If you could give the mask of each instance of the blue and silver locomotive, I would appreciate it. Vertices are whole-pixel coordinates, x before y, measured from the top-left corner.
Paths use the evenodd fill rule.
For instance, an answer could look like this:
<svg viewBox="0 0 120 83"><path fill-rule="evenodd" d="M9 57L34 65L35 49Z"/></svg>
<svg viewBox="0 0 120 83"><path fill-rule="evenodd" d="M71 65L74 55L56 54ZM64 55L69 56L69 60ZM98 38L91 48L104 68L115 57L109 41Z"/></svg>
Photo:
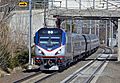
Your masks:
<svg viewBox="0 0 120 83"><path fill-rule="evenodd" d="M70 34L72 33L68 33L61 29L57 28L40 28L36 33L34 38L35 48L35 63L40 66L40 69L43 70L60 70L60 69L68 67L70 64L80 59L84 56L86 56L86 54L90 54L95 51L99 46L99 41L98 37L92 34L90 35L85 34L81 35L76 33Z"/></svg>

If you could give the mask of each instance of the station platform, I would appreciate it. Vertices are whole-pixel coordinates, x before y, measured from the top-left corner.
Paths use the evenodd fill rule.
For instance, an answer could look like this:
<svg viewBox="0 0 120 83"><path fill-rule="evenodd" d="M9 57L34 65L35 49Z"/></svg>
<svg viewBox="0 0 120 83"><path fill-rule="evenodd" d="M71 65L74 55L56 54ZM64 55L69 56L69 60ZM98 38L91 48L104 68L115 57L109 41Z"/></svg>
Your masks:
<svg viewBox="0 0 120 83"><path fill-rule="evenodd" d="M117 61L117 58L118 56L116 48L115 49L115 50L113 54L102 54L105 55L111 55L111 56L107 61L108 63L100 74L98 74L98 78L92 81L91 83L120 83L120 61ZM97 57L97 54L93 55L87 58L89 60L93 59L96 55Z"/></svg>
<svg viewBox="0 0 120 83"><path fill-rule="evenodd" d="M111 58L110 58L107 60L108 64L104 67L103 71L99 74L99 72L97 76L99 77L91 82L92 83L120 83L120 61L117 61L117 59L118 55L116 54L109 54L112 55ZM106 53L106 55L107 55L107 54Z"/></svg>
<svg viewBox="0 0 120 83"><path fill-rule="evenodd" d="M120 62L116 61L109 61L107 65L99 77L95 83L120 83Z"/></svg>

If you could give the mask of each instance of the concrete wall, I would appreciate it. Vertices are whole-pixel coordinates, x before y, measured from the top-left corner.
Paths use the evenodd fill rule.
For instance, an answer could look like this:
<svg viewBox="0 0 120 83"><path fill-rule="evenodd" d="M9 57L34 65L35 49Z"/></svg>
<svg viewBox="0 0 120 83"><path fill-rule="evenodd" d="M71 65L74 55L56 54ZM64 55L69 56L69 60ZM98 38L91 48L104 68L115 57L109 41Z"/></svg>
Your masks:
<svg viewBox="0 0 120 83"><path fill-rule="evenodd" d="M18 37L14 35L21 34L22 34L22 38L23 36L27 44L28 42L28 36L29 22L29 11L27 10L23 10L25 11L15 11L11 13L15 13L12 17L10 21L10 27L12 31L11 32L13 33L11 33L13 36L13 39L16 39L14 37ZM40 9L38 10L32 10L32 46L34 43L33 42L33 38L35 34L36 31L43 27L44 27L44 12L43 14L44 10ZM49 17L46 17L47 23L48 26L51 27L55 27L55 17L54 19L51 15L51 17L47 18Z"/></svg>
<svg viewBox="0 0 120 83"><path fill-rule="evenodd" d="M12 31L13 39L15 37L16 33L22 34L25 36L23 36L25 39L27 43L28 34L29 24L29 11L27 10L25 11L16 11L12 12L15 13L12 17L10 21L10 27ZM42 27L43 27L43 20L44 16L43 18L43 13L40 13L44 11L42 10L33 10L32 13L33 11L32 18L32 45L33 43L33 37L36 31Z"/></svg>

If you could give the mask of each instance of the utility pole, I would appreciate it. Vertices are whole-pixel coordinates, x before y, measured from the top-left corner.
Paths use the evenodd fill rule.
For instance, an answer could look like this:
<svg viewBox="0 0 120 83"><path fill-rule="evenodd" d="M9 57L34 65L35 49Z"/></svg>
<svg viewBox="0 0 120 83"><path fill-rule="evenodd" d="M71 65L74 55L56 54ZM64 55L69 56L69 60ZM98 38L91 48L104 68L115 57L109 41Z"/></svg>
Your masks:
<svg viewBox="0 0 120 83"><path fill-rule="evenodd" d="M113 39L112 35L113 33L112 26L113 28L112 24L111 20L112 22L111 18L109 21L110 23L110 27L109 40L109 45L111 48L113 44L112 44L113 42L112 37Z"/></svg>
<svg viewBox="0 0 120 83"><path fill-rule="evenodd" d="M31 34L32 22L32 0L29 0L29 64L28 69L32 69L31 60Z"/></svg>
<svg viewBox="0 0 120 83"><path fill-rule="evenodd" d="M70 23L70 35L72 35L72 30L73 26L72 28L73 22L73 18L71 18ZM73 36L68 36L70 37L70 41L71 45L70 43L71 53L73 53L73 49L72 44L73 46L72 37Z"/></svg>
<svg viewBox="0 0 120 83"><path fill-rule="evenodd" d="M99 36L99 24L98 26L98 38Z"/></svg>
<svg viewBox="0 0 120 83"><path fill-rule="evenodd" d="M44 28L48 27L46 25L46 0L44 0Z"/></svg>
<svg viewBox="0 0 120 83"><path fill-rule="evenodd" d="M93 9L95 9L95 0L93 0Z"/></svg>
<svg viewBox="0 0 120 83"><path fill-rule="evenodd" d="M106 4L106 8L108 11L108 0L107 0Z"/></svg>
<svg viewBox="0 0 120 83"><path fill-rule="evenodd" d="M107 47L107 41L108 41L107 37L108 37L107 33L108 31L107 30L108 29L107 26L108 28L107 24L108 20L106 20L106 28L105 26L106 30L106 45Z"/></svg>
<svg viewBox="0 0 120 83"><path fill-rule="evenodd" d="M97 30L98 34L98 38L99 36L99 27L100 29L99 25L101 24L98 24ZM100 23L100 20L99 21Z"/></svg>
<svg viewBox="0 0 120 83"><path fill-rule="evenodd" d="M113 23L111 21L111 44L112 42L111 47L113 47Z"/></svg>
<svg viewBox="0 0 120 83"><path fill-rule="evenodd" d="M79 0L79 10L81 10L81 0Z"/></svg>
<svg viewBox="0 0 120 83"><path fill-rule="evenodd" d="M53 7L53 0L52 1L52 9Z"/></svg>
<svg viewBox="0 0 120 83"><path fill-rule="evenodd" d="M67 0L66 1L66 10L67 8Z"/></svg>
<svg viewBox="0 0 120 83"><path fill-rule="evenodd" d="M96 34L97 23L95 19L95 33L93 34L97 35Z"/></svg>
<svg viewBox="0 0 120 83"><path fill-rule="evenodd" d="M89 26L90 29L89 34L93 33L92 32L92 20L90 20L90 28Z"/></svg>
<svg viewBox="0 0 120 83"><path fill-rule="evenodd" d="M80 20L80 34L82 34L82 30L83 24L83 20Z"/></svg>

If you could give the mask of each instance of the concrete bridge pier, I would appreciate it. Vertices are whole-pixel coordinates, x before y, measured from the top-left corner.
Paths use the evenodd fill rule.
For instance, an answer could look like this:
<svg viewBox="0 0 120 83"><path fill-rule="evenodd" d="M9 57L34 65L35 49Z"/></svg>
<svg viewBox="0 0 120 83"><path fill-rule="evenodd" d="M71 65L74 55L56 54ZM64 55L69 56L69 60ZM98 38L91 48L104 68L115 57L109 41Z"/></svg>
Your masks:
<svg viewBox="0 0 120 83"><path fill-rule="evenodd" d="M118 19L118 61L120 61L120 36L119 38L120 34L120 19Z"/></svg>

